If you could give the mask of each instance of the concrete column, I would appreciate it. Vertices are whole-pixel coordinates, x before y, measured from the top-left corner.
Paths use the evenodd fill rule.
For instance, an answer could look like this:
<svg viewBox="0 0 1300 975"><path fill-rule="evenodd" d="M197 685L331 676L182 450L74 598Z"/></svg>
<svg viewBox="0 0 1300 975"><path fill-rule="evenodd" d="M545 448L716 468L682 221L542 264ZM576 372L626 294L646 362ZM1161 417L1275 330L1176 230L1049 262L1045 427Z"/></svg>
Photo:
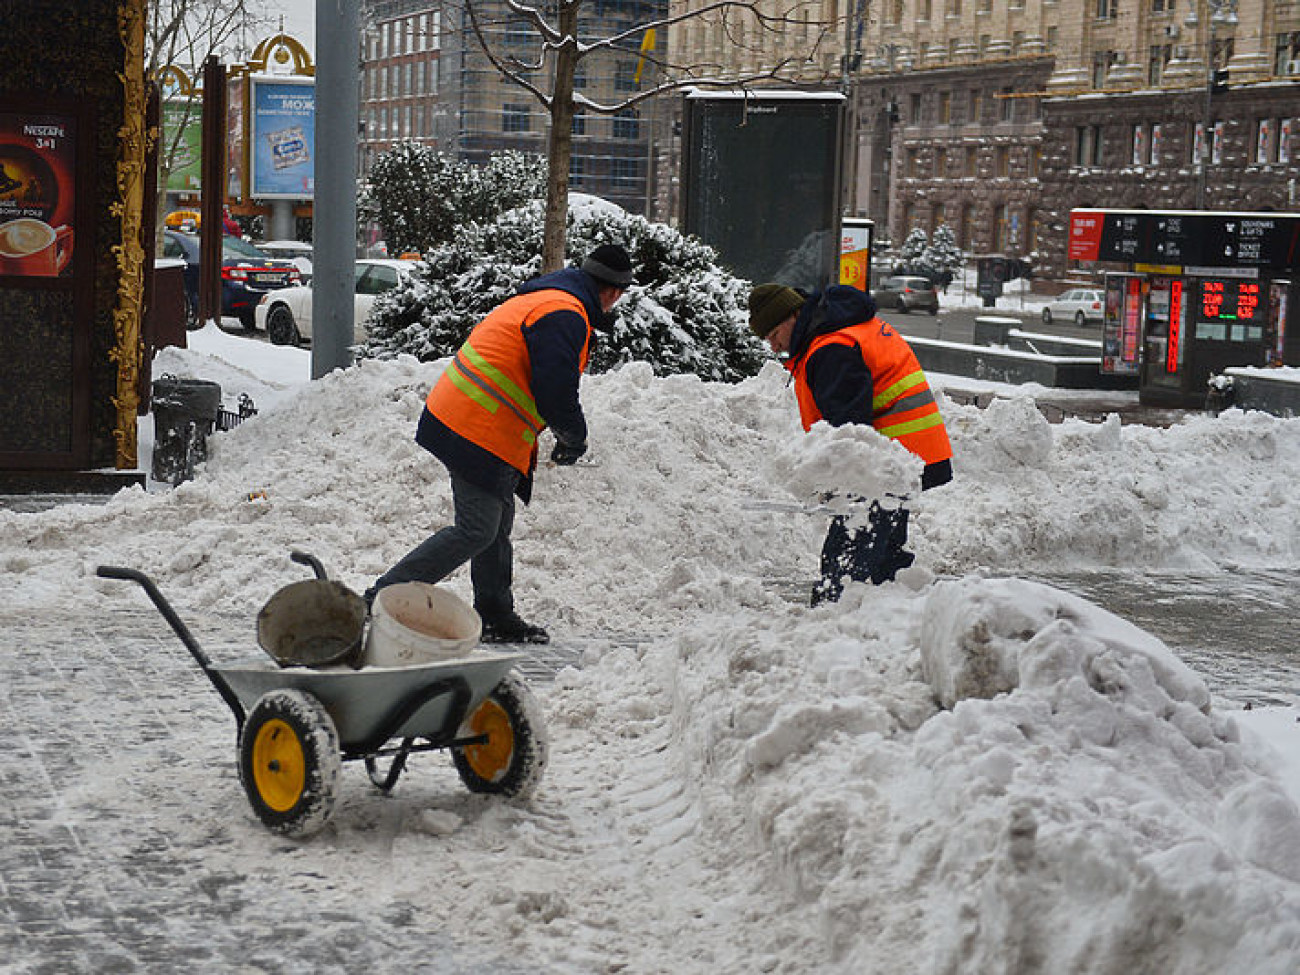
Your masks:
<svg viewBox="0 0 1300 975"><path fill-rule="evenodd" d="M314 216L312 377L318 378L352 363L351 346L354 342L354 264L356 257L356 192L360 46L358 0L316 0L316 45L317 49Z"/></svg>
<svg viewBox="0 0 1300 975"><path fill-rule="evenodd" d="M266 240L290 240L296 238L296 223L293 212L294 208L294 201L286 200L271 200L270 205L271 210L266 231Z"/></svg>

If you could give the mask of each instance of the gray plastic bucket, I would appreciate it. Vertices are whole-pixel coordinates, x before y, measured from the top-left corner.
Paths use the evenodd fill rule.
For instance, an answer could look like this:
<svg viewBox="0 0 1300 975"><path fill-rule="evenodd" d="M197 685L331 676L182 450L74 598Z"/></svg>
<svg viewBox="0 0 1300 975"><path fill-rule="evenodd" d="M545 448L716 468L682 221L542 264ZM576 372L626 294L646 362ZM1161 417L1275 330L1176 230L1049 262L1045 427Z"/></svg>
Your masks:
<svg viewBox="0 0 1300 975"><path fill-rule="evenodd" d="M340 583L323 578L292 583L275 593L257 615L258 644L281 666L302 666L317 667L340 663L357 666L367 618L365 600Z"/></svg>

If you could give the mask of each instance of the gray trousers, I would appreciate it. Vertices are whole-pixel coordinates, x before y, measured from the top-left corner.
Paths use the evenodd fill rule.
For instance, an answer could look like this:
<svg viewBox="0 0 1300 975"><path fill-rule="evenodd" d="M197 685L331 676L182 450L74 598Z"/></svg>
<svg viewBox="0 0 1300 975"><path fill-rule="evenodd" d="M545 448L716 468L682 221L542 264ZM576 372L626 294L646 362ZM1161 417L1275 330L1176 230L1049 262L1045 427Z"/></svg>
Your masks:
<svg viewBox="0 0 1300 975"><path fill-rule="evenodd" d="M412 581L437 583L469 560L475 608L486 617L502 616L513 611L511 534L515 511L514 496L501 497L477 486L451 471L454 523L438 531L412 550L377 580L365 595L370 602L378 590L390 585Z"/></svg>

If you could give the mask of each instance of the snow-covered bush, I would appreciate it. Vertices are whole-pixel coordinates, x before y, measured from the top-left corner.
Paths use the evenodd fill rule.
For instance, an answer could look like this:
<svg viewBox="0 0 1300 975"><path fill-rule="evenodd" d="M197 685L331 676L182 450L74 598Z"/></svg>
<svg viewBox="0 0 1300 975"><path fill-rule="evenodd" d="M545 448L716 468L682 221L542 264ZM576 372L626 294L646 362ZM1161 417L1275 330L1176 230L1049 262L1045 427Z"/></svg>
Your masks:
<svg viewBox="0 0 1300 975"><path fill-rule="evenodd" d="M359 218L377 222L382 228L390 253L421 252L450 241L461 224L489 222L505 211L545 196L546 164L544 157L507 150L493 155L484 166L465 162L416 142L401 142L379 156L358 199Z"/></svg>
<svg viewBox="0 0 1300 975"><path fill-rule="evenodd" d="M719 268L713 248L663 225L608 205L572 207L566 239L567 263L575 266L600 243L618 243L628 249L637 278L617 308L612 328L597 335L589 369L598 373L630 361L648 361L658 375L692 373L711 380L736 381L756 374L767 356L766 348L748 332L746 302L749 284ZM457 228L452 242L431 250L410 283L379 298L368 324L368 340L360 354L385 359L405 352L426 361L453 354L477 322L525 281L541 272L543 204L537 200L484 224L466 224Z"/></svg>

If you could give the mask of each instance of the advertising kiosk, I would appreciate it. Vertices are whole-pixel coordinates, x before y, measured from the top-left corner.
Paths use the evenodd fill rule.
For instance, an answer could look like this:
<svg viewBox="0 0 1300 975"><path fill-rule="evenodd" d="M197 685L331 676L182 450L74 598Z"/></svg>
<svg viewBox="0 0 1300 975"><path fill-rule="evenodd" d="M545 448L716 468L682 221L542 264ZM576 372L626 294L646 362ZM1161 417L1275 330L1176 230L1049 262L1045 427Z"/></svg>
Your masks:
<svg viewBox="0 0 1300 975"><path fill-rule="evenodd" d="M1296 306L1300 282L1300 214L1079 209L1071 212L1068 253L1071 260L1111 265L1104 275L1103 372L1138 375L1140 402L1155 406L1197 408L1205 404L1208 378L1232 366L1300 365L1300 318L1288 329L1288 311Z"/></svg>

